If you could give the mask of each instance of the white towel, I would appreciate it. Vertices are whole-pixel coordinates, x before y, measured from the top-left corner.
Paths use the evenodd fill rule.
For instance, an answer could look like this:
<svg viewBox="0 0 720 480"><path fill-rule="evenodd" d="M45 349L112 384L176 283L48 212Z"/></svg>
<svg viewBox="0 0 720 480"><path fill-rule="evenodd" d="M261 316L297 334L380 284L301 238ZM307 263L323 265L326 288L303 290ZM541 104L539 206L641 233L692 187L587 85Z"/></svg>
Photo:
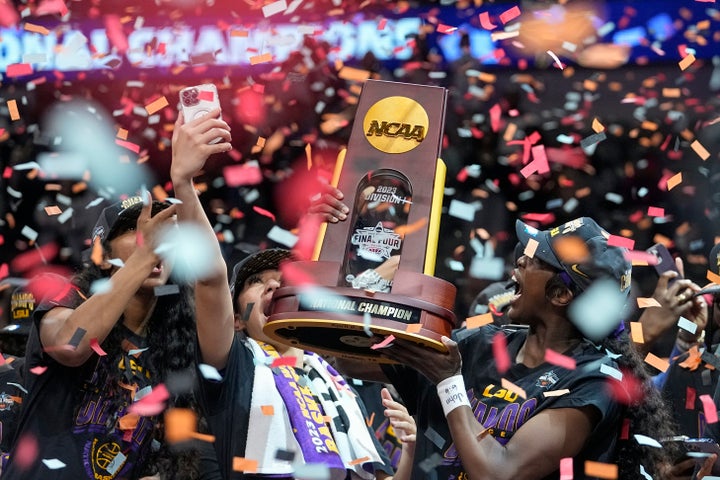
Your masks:
<svg viewBox="0 0 720 480"><path fill-rule="evenodd" d="M354 394L347 385L339 385L339 380L345 383L343 377L337 378L329 371L327 362L319 356L313 353L306 352L304 356L304 369L308 374L311 368L321 376L312 380L311 384L314 392L319 399L325 414L334 420L338 415L338 407L342 408L348 419L347 432L337 429L334 421L330 421L331 430L342 459L347 469L353 471L359 478L370 480L375 478L374 473L363 470L363 464L375 463L382 463L382 459L377 450L367 426L365 418ZM362 463L351 465L353 461L365 458ZM330 396L338 400L333 401ZM328 395L331 391L333 395Z"/></svg>
<svg viewBox="0 0 720 480"><path fill-rule="evenodd" d="M246 445L245 458L258 461L257 474L276 474L293 475L293 465L289 462L276 459L276 451L281 450L296 452L295 461L303 462L302 454L293 434L288 415L283 401L275 385L272 370L262 361L268 356L254 340L248 338L247 343L255 359L260 360L256 362ZM274 415L265 415L262 410L262 406L272 406Z"/></svg>

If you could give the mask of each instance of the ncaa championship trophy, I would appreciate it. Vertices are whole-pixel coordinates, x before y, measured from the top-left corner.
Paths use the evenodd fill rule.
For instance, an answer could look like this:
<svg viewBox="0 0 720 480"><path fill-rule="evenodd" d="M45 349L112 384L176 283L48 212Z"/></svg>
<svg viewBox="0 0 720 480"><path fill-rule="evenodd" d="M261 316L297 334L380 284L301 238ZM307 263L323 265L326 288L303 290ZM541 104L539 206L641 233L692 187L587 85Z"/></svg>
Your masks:
<svg viewBox="0 0 720 480"><path fill-rule="evenodd" d="M314 286L286 284L275 291L270 314L263 331L274 340L327 355L386 363L394 363L381 355L381 349L372 349L370 335L395 336L445 352L440 336L448 336L455 325L454 305L456 289L451 283L432 276L434 271L446 167L439 157L443 132L446 98L445 88L384 81L367 80L362 90L347 150L339 155L333 182L346 195L346 202L351 209L347 221L321 226L313 260L292 262L292 266L309 275L315 282Z"/></svg>

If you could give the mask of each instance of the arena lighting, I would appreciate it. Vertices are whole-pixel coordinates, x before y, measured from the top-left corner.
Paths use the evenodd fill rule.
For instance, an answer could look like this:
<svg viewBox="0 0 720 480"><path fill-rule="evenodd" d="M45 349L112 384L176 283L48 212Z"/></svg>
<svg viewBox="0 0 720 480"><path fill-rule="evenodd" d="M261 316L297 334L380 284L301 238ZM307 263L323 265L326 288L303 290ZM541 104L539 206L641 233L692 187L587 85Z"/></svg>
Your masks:
<svg viewBox="0 0 720 480"><path fill-rule="evenodd" d="M370 50L380 60L409 58L412 52L408 39L417 31L423 21L418 17L407 17L389 21L383 32L378 32L376 20L367 20L354 23L335 21L326 26L319 24L273 24L257 25L251 28L238 24L221 29L215 19L199 20L194 25L172 26L160 26L144 25L127 33L127 51L121 56L113 47L106 28L102 25L85 23L81 29L68 27L61 36L40 34L19 29L0 29L3 41L0 45L0 71L6 71L9 64L31 63L34 71L58 70L62 71L103 69L114 68L126 62L137 68L153 68L187 64L207 64L235 66L251 65L253 57L269 53L274 63L285 61L291 53L301 49L304 35L311 35L332 45L332 55L339 59L360 58Z"/></svg>

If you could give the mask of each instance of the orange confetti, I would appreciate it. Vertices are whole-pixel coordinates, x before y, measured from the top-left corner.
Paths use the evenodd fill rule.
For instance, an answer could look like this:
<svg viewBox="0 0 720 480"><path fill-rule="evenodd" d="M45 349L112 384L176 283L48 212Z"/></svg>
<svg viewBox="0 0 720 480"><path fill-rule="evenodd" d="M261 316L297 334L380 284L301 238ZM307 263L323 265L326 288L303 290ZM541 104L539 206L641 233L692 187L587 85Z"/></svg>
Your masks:
<svg viewBox="0 0 720 480"><path fill-rule="evenodd" d="M8 100L7 103L8 108L11 120L16 121L20 119L20 117L17 105L17 101L13 99L14 100Z"/></svg>
<svg viewBox="0 0 720 480"><path fill-rule="evenodd" d="M599 133L605 130L605 128L603 124L596 118L594 118L592 124L592 129L597 133Z"/></svg>
<svg viewBox="0 0 720 480"><path fill-rule="evenodd" d="M171 408L166 411L164 416L165 422L165 439L170 443L176 443L186 441L191 439L196 429L197 421L197 415L191 409L177 408Z"/></svg>
<svg viewBox="0 0 720 480"><path fill-rule="evenodd" d="M91 252L91 260L94 264L99 266L103 261L103 249L101 243L100 237L98 235L94 240Z"/></svg>
<svg viewBox="0 0 720 480"><path fill-rule="evenodd" d="M638 308L659 307L661 306L659 302L655 299L651 297L638 297L637 300Z"/></svg>
<svg viewBox="0 0 720 480"><path fill-rule="evenodd" d="M696 59L693 54L688 54L686 57L681 60L678 64L681 70L684 71L694 63Z"/></svg>
<svg viewBox="0 0 720 480"><path fill-rule="evenodd" d="M44 208L45 211L48 216L57 215L62 213L62 210L57 206L49 206Z"/></svg>
<svg viewBox="0 0 720 480"><path fill-rule="evenodd" d="M307 169L311 171L312 165L312 147L310 143L308 143L305 148L305 152L307 161Z"/></svg>
<svg viewBox="0 0 720 480"><path fill-rule="evenodd" d="M574 236L569 236L565 237L560 237L553 242L553 246L560 260L569 263L578 263L582 262L588 258L590 254L588 249L584 241L578 237Z"/></svg>
<svg viewBox="0 0 720 480"><path fill-rule="evenodd" d="M246 30L237 30L233 29L235 30L231 30L230 35L232 37L247 37L249 36L249 32Z"/></svg>
<svg viewBox="0 0 720 480"><path fill-rule="evenodd" d="M152 115L169 105L167 99L163 96L158 99L145 106L146 112L147 110L148 115Z"/></svg>
<svg viewBox="0 0 720 480"><path fill-rule="evenodd" d="M702 362L702 358L697 345L693 345L688 352L688 357L684 361L679 364L680 367L687 369L691 371L695 371L700 366Z"/></svg>
<svg viewBox="0 0 720 480"><path fill-rule="evenodd" d="M662 94L664 97L671 98L679 98L681 95L681 89L679 88L663 88L662 90Z"/></svg>
<svg viewBox="0 0 720 480"><path fill-rule="evenodd" d="M529 239L527 244L524 249L523 254L527 256L528 257L533 258L537 249L539 245L538 241L531 238L532 239Z"/></svg>
<svg viewBox="0 0 720 480"><path fill-rule="evenodd" d="M708 269L706 278L711 282L716 284L720 284L720 275L716 274Z"/></svg>
<svg viewBox="0 0 720 480"><path fill-rule="evenodd" d="M118 419L118 424L121 430L134 430L139 422L140 415L136 413L128 413Z"/></svg>
<svg viewBox="0 0 720 480"><path fill-rule="evenodd" d="M262 414L268 416L273 416L274 414L274 407L271 405L262 405L261 408Z"/></svg>
<svg viewBox="0 0 720 480"><path fill-rule="evenodd" d="M167 192L159 185L155 185L152 190L152 194L153 198L160 202L164 202L168 197L168 196Z"/></svg>
<svg viewBox="0 0 720 480"><path fill-rule="evenodd" d="M118 129L117 137L121 139L122 140L127 140L128 136L128 130L121 128Z"/></svg>
<svg viewBox="0 0 720 480"><path fill-rule="evenodd" d="M358 81L362 82L366 80L371 76L371 72L367 70L359 69L346 66L343 66L338 73L338 77L345 80L354 81Z"/></svg>
<svg viewBox="0 0 720 480"><path fill-rule="evenodd" d="M668 191L671 190L681 183L682 183L682 172L678 173L667 180L667 185Z"/></svg>
<svg viewBox="0 0 720 480"><path fill-rule="evenodd" d="M417 323L415 324L408 324L406 328L406 332L411 333L419 333L422 328L422 324L421 323Z"/></svg>
<svg viewBox="0 0 720 480"><path fill-rule="evenodd" d="M273 57L271 53L266 53L266 54L251 56L249 60L251 65L256 65L262 63L266 63L271 62Z"/></svg>
<svg viewBox="0 0 720 480"><path fill-rule="evenodd" d="M364 463L370 461L370 457L368 456L360 458L356 459L355 459L348 463L351 465L351 466Z"/></svg>
<svg viewBox="0 0 720 480"><path fill-rule="evenodd" d="M644 338L642 324L639 322L630 322L631 339L635 343L644 343Z"/></svg>
<svg viewBox="0 0 720 480"><path fill-rule="evenodd" d="M25 23L24 26L24 30L31 32L38 33L44 35L48 35L50 31L46 28L39 25L37 25L29 23Z"/></svg>
<svg viewBox="0 0 720 480"><path fill-rule="evenodd" d="M501 382L502 387L516 394L525 400L527 397L525 390L506 379L502 377Z"/></svg>
<svg viewBox="0 0 720 480"><path fill-rule="evenodd" d="M492 314L488 312L488 313L478 315L470 317L466 319L466 329L472 329L477 328L488 324L493 323L493 318Z"/></svg>
<svg viewBox="0 0 720 480"><path fill-rule="evenodd" d="M703 161L708 160L706 159L710 157L710 154L708 150L697 140L696 140L692 142L691 147L695 152Z"/></svg>
<svg viewBox="0 0 720 480"><path fill-rule="evenodd" d="M258 461L241 457L233 457L233 471L241 471L249 473L256 473L258 465Z"/></svg>
<svg viewBox="0 0 720 480"><path fill-rule="evenodd" d="M618 475L618 466L615 464L601 463L603 462L585 461L585 475L589 477L597 477L603 479L608 479L610 480L617 479Z"/></svg>
<svg viewBox="0 0 720 480"><path fill-rule="evenodd" d="M669 367L669 363L668 361L657 356L649 352L645 358L645 362L654 367L664 373Z"/></svg>

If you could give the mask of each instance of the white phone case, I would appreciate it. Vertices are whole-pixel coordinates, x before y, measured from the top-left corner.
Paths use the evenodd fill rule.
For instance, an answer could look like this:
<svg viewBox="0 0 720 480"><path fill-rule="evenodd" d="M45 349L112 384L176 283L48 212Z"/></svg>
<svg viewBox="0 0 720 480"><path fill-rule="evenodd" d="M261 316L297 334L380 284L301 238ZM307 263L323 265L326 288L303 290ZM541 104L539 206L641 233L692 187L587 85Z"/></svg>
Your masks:
<svg viewBox="0 0 720 480"><path fill-rule="evenodd" d="M208 114L212 110L220 107L220 105L217 88L214 84L204 84L185 88L180 91L180 103L186 123ZM217 137L208 143L213 144L220 142L223 138Z"/></svg>

